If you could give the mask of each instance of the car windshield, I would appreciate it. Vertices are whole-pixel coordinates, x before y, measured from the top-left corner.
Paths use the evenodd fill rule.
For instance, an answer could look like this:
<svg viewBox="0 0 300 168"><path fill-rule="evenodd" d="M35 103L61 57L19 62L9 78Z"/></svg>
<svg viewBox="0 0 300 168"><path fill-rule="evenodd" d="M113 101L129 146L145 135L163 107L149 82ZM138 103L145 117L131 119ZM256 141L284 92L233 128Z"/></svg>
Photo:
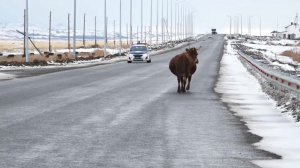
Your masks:
<svg viewBox="0 0 300 168"><path fill-rule="evenodd" d="M147 47L145 46L132 46L130 50L131 51L147 51Z"/></svg>

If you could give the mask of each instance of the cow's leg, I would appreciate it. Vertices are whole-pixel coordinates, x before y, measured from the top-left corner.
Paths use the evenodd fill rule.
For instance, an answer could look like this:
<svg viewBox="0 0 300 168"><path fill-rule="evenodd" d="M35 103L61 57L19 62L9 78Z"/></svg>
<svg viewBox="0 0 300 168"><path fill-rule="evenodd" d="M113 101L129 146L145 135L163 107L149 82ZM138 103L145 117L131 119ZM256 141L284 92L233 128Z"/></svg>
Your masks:
<svg viewBox="0 0 300 168"><path fill-rule="evenodd" d="M180 91L185 92L186 92L186 88L185 90L186 84L186 77L182 77L182 90Z"/></svg>
<svg viewBox="0 0 300 168"><path fill-rule="evenodd" d="M193 76L189 76L188 79L187 91L188 90L190 90L190 85L192 77Z"/></svg>
<svg viewBox="0 0 300 168"><path fill-rule="evenodd" d="M180 80L181 80L180 76L177 76L178 84L178 88L177 92L180 93L180 88L181 90L180 85Z"/></svg>

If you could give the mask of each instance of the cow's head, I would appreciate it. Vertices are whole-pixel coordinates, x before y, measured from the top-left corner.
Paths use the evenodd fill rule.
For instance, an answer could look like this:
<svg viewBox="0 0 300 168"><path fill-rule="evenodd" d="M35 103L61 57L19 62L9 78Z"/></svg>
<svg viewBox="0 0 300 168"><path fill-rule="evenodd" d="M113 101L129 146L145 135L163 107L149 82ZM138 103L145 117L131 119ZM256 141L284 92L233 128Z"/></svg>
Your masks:
<svg viewBox="0 0 300 168"><path fill-rule="evenodd" d="M197 49L194 47L193 48L187 49L186 50L187 53L194 59L196 64L200 63L199 62L197 57L198 55Z"/></svg>

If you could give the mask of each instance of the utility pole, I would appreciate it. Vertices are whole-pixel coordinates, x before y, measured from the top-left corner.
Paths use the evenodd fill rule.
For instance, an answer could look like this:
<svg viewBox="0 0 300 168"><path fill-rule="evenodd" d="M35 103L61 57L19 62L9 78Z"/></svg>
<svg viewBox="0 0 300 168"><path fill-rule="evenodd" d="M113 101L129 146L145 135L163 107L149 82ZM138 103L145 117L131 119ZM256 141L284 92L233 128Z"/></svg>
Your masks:
<svg viewBox="0 0 300 168"><path fill-rule="evenodd" d="M152 9L153 11L152 6L153 5L152 2L153 4L152 0L151 1L151 11L150 24L150 44L152 47Z"/></svg>
<svg viewBox="0 0 300 168"><path fill-rule="evenodd" d="M159 12L158 14L159 10L159 1L157 0L157 18L156 31L156 47L158 44L158 31L159 17Z"/></svg>
<svg viewBox="0 0 300 168"><path fill-rule="evenodd" d="M260 42L261 40L261 16L260 18Z"/></svg>
<svg viewBox="0 0 300 168"><path fill-rule="evenodd" d="M137 44L139 39L138 33L139 35L139 30L137 25Z"/></svg>
<svg viewBox="0 0 300 168"><path fill-rule="evenodd" d="M132 35L132 0L130 0L130 47L131 47L133 42Z"/></svg>
<svg viewBox="0 0 300 168"><path fill-rule="evenodd" d="M69 47L71 47L70 42L70 15L68 12L68 45L69 53L71 48Z"/></svg>
<svg viewBox="0 0 300 168"><path fill-rule="evenodd" d="M178 5L178 16L177 29L177 36L179 42L180 40L180 35L179 37L180 27L180 11L179 2Z"/></svg>
<svg viewBox="0 0 300 168"><path fill-rule="evenodd" d="M177 19L177 0L176 0L175 5L175 43L177 43L177 35L176 37L177 33L177 25L176 27Z"/></svg>
<svg viewBox="0 0 300 168"><path fill-rule="evenodd" d="M247 33L249 37L250 33L250 17L248 17L248 33Z"/></svg>
<svg viewBox="0 0 300 168"><path fill-rule="evenodd" d="M276 36L278 36L278 16L277 19L277 31Z"/></svg>
<svg viewBox="0 0 300 168"><path fill-rule="evenodd" d="M242 27L243 29L242 22L243 22L242 18L243 18L241 14L241 36L243 36Z"/></svg>
<svg viewBox="0 0 300 168"><path fill-rule="evenodd" d="M73 59L76 60L76 0L74 0L74 28L73 43Z"/></svg>
<svg viewBox="0 0 300 168"><path fill-rule="evenodd" d="M83 34L83 45L85 49L85 30L86 18L86 14L84 14L84 21Z"/></svg>
<svg viewBox="0 0 300 168"><path fill-rule="evenodd" d="M233 24L233 31L234 33L232 34L236 34L236 17L234 17Z"/></svg>
<svg viewBox="0 0 300 168"><path fill-rule="evenodd" d="M168 18L169 14L169 0L167 0L167 13L166 26L166 31L169 32L168 22L169 22ZM169 35L169 34L168 33L168 35ZM169 37L168 38L169 40Z"/></svg>
<svg viewBox="0 0 300 168"><path fill-rule="evenodd" d="M51 16L52 12L50 10L50 15L49 28L49 52L52 52L51 41L51 21L52 23Z"/></svg>
<svg viewBox="0 0 300 168"><path fill-rule="evenodd" d="M240 17L236 16L237 22L236 21L236 26L237 34L239 34L239 18Z"/></svg>
<svg viewBox="0 0 300 168"><path fill-rule="evenodd" d="M119 37L120 35L119 40L119 56L121 56L122 46L122 38L121 40L122 36L121 25L122 23L121 10L122 5L121 0L120 1L120 33Z"/></svg>
<svg viewBox="0 0 300 168"><path fill-rule="evenodd" d="M104 20L105 24L104 22L105 31L105 35L104 48L104 56L106 59L107 53L106 54L107 44L107 24L106 9L106 0L104 0L104 10L105 8L104 13Z"/></svg>
<svg viewBox="0 0 300 168"><path fill-rule="evenodd" d="M182 26L181 24L182 29L181 34L183 42L184 40L184 17L185 9L183 5L182 10Z"/></svg>
<svg viewBox="0 0 300 168"><path fill-rule="evenodd" d="M251 28L252 30L251 19L253 16L250 16L249 19L249 28L250 38L252 34Z"/></svg>
<svg viewBox="0 0 300 168"><path fill-rule="evenodd" d="M97 45L97 16L95 16L95 48Z"/></svg>
<svg viewBox="0 0 300 168"><path fill-rule="evenodd" d="M240 14L237 15L241 16L241 38L243 34L242 31L242 15Z"/></svg>
<svg viewBox="0 0 300 168"><path fill-rule="evenodd" d="M231 35L231 16L227 15L230 19L230 37Z"/></svg>
<svg viewBox="0 0 300 168"><path fill-rule="evenodd" d="M180 35L182 37L180 37L183 41L183 36L182 38L183 32L183 7L182 5L181 12L181 23L180 28L181 26Z"/></svg>
<svg viewBox="0 0 300 168"><path fill-rule="evenodd" d="M147 30L145 25L145 43L147 43L147 39L146 41L147 35Z"/></svg>
<svg viewBox="0 0 300 168"><path fill-rule="evenodd" d="M162 45L164 42L164 25L163 20L164 12L163 14L164 10L163 12L164 6L164 0L162 0L162 21L161 19L162 23Z"/></svg>
<svg viewBox="0 0 300 168"><path fill-rule="evenodd" d="M25 30L26 34L26 41L25 39L26 47L26 53L25 51L26 62L29 62L29 55L28 51L29 47L28 49L28 41L29 43L28 38L29 40L28 32L29 34L28 29L28 19L29 21L28 16L28 0L26 0L26 32Z"/></svg>
<svg viewBox="0 0 300 168"><path fill-rule="evenodd" d="M141 0L141 44L143 41L142 42L143 39L143 0Z"/></svg>
<svg viewBox="0 0 300 168"><path fill-rule="evenodd" d="M173 31L173 0L171 0L171 42L173 45L173 33L172 35Z"/></svg>
<svg viewBox="0 0 300 168"><path fill-rule="evenodd" d="M24 8L24 56L26 56L26 11Z"/></svg>

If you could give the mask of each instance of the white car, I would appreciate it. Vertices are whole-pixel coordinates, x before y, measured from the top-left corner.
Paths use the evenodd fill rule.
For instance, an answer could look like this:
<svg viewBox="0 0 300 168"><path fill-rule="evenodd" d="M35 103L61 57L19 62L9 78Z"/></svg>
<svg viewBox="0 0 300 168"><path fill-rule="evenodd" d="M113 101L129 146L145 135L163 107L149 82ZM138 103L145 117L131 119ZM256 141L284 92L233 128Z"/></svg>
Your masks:
<svg viewBox="0 0 300 168"><path fill-rule="evenodd" d="M212 35L208 35L208 38L212 38Z"/></svg>
<svg viewBox="0 0 300 168"><path fill-rule="evenodd" d="M129 53L128 54L128 58L127 62L129 63L136 62L144 62L151 63L151 59L150 52L148 49L149 48L145 45L140 44L136 45L133 45L130 49Z"/></svg>

